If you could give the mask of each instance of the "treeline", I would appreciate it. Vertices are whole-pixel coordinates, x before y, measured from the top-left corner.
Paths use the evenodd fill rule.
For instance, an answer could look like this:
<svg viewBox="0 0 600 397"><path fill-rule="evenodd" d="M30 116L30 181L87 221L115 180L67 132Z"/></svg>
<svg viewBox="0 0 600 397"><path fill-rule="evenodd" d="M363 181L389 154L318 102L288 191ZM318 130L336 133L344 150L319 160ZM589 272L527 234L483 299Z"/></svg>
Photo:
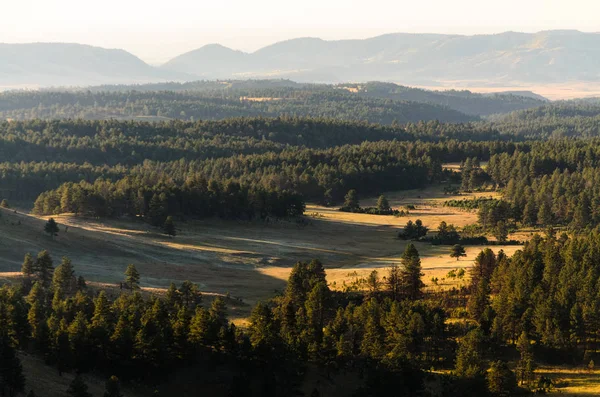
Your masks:
<svg viewBox="0 0 600 397"><path fill-rule="evenodd" d="M445 122L465 122L477 120L476 116L470 116L445 106L429 103L361 96L329 87L310 86L302 88L282 87L267 89L237 89L221 90L155 91L99 92L85 91L57 92L51 91L9 92L0 94L0 118L9 118L19 120L42 119L148 119L213 120L241 117L277 117L283 115L306 117L323 117L385 124L415 122L422 120L439 120Z"/></svg>
<svg viewBox="0 0 600 397"><path fill-rule="evenodd" d="M148 159L158 161L220 157L280 150L287 145L315 148L325 148L349 144L359 144L366 141L394 140L403 141L426 141L435 142L457 140L453 145L448 145L449 151L460 146L462 142L503 140L498 133L469 124L454 125L435 122L411 124L405 127L389 127L361 122L347 122L328 119L292 118L241 118L220 121L190 122L175 121L155 123L110 120L106 121L58 120L54 121L0 122L0 153L5 162L35 161L88 162L96 165L135 164ZM489 142L490 147L509 144L500 141L496 146Z"/></svg>
<svg viewBox="0 0 600 397"><path fill-rule="evenodd" d="M528 152L517 150L511 155L507 153L491 156L485 172L493 185L502 189L503 199L507 201L495 215L494 220L513 220L529 226L541 226L564 225L577 230L600 224L600 218L594 208L600 197L597 183L600 177L599 170L600 152L597 139L584 140L556 140L532 143Z"/></svg>
<svg viewBox="0 0 600 397"><path fill-rule="evenodd" d="M350 85L346 84L342 85L356 88L361 96L432 103L448 107L470 115L476 115L483 116L506 113L524 109L535 108L543 105L547 102L542 99L524 95L505 93L480 94L466 90L460 91L454 90L434 91L402 86L391 83L372 82L363 84Z"/></svg>
<svg viewBox="0 0 600 397"><path fill-rule="evenodd" d="M6 347L0 357L0 374L4 387L11 387L14 394L23 391L24 379L15 348L40 355L61 374L67 372L105 374L129 382L139 382L156 391L154 395L188 395L204 391L216 396L275 396L304 395L304 389L312 396L320 395L321 388L335 386L335 395L376 396L392 393L424 397L514 395L519 392L515 376L504 362L488 361L494 350L485 344L489 339L486 329L446 322L446 310L452 306L453 294L448 295L448 308L423 290L419 252L410 243L403 254L400 266L394 265L383 280L375 271L369 276L365 290L349 293L336 292L328 286L324 267L318 260L297 263L292 270L285 291L273 300L255 305L246 329L239 329L227 320L226 299L218 297L205 307L198 286L186 281L178 287L173 283L163 296L144 296L139 291L140 275L132 264L125 272L121 293L115 298L105 291L93 291L81 277L76 278L73 263L65 257L56 268L48 251L41 251L36 258L26 254L22 270L24 279L21 285L5 286L0 290L0 340ZM483 283L490 270L488 257L482 253L478 258L481 277L473 272L474 283ZM432 367L454 369L449 375L424 371ZM469 307L475 317L478 306L474 300ZM170 380L176 371L184 382Z"/></svg>
<svg viewBox="0 0 600 397"><path fill-rule="evenodd" d="M217 179L224 184L231 178L243 184L252 182L268 189L293 189L311 199L322 201L341 200L343 192L351 188L361 188L361 180L379 173L386 186L403 188L404 182L385 181L382 177L394 178L394 169L408 163L408 169L414 169L414 163L426 163L428 157L446 161L459 161L466 156L487 159L491 153L512 152L521 144L491 140L497 137L470 125L453 125L436 122L412 124L402 128L331 120L291 118L263 119L257 118L193 123L177 121L162 123L103 121L37 121L0 123L0 153L5 162L0 164L0 191L2 197L15 201L33 200L42 192L56 188L66 182L94 182L99 176L114 182L125 177L152 174L182 182L194 171L207 179ZM426 164L429 180L437 178L437 168ZM357 144L364 141L386 141L390 148L381 143L366 147ZM331 160L333 156L342 156L341 160ZM330 149L334 152L308 149ZM333 194L324 194L329 189L334 190ZM347 144L357 145L332 149Z"/></svg>
<svg viewBox="0 0 600 397"><path fill-rule="evenodd" d="M183 184L188 180L202 179L215 180L224 186L230 181L251 190L288 191L300 194L306 200L328 203L341 202L347 190L354 189L365 195L378 191L416 188L444 178L441 162L468 156L480 155L484 157L492 151L514 150L514 144L497 142L463 142L453 141L433 143L381 141L364 143L360 145L346 145L324 150L291 147L275 152L189 161L157 162L146 161L141 165L126 167L120 166L100 168L88 167L84 178L77 179L77 175L66 173L57 175L64 182L74 182L83 179L91 183L99 170L112 184L124 179L141 179L140 185L154 186L162 183L169 186ZM7 181L26 186L19 194L24 196L26 192L39 192L40 185L24 185L30 176L24 173L18 177L8 174ZM13 164L7 168L19 169L19 164ZM39 208L55 208L56 206L43 206ZM79 167L73 166L74 173Z"/></svg>
<svg viewBox="0 0 600 397"><path fill-rule="evenodd" d="M496 295L491 304L493 318L489 319L492 335L499 340L514 344L523 338L534 341L538 351L547 360L588 364L592 360L598 361L600 322L598 311L600 304L599 295L598 253L600 249L600 234L596 231L584 236L569 239L565 234L558 237L551 231L545 238L536 236L509 260L503 260L493 271L489 290Z"/></svg>
<svg viewBox="0 0 600 397"><path fill-rule="evenodd" d="M554 103L536 108L521 111L491 118L491 127L504 133L527 137L529 139L564 138L568 137L579 138L590 138L600 136L600 105L594 102L576 101L568 101Z"/></svg>
<svg viewBox="0 0 600 397"><path fill-rule="evenodd" d="M57 189L44 192L36 199L32 212L36 214L45 215L67 213L97 217L120 217L126 215L133 217L142 217L154 226L163 226L168 216L203 218L216 216L227 219L248 219L273 217L280 218L295 217L304 214L305 204L300 194L287 191L262 189L258 187L243 186L235 182L222 183L215 180L208 181L201 178L189 178L182 184L166 181L152 183L151 178L139 178L127 177L115 182L97 178L93 184L86 182L63 184Z"/></svg>

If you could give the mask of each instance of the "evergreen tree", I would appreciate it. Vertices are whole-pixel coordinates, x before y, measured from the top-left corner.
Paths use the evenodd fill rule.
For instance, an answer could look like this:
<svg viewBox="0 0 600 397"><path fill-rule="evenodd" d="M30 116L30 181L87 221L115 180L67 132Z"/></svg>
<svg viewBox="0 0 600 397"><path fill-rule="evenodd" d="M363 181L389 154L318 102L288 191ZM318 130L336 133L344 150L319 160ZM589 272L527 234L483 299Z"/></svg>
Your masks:
<svg viewBox="0 0 600 397"><path fill-rule="evenodd" d="M401 297L402 291L402 279L400 269L398 265L394 264L390 267L386 282L387 284L393 300L397 300Z"/></svg>
<svg viewBox="0 0 600 397"><path fill-rule="evenodd" d="M522 220L524 225L529 226L534 226L537 221L537 216L538 210L536 206L535 198L531 195L524 208L523 212L523 216Z"/></svg>
<svg viewBox="0 0 600 397"><path fill-rule="evenodd" d="M467 306L470 316L481 324L484 319L484 314L485 314L490 302L489 298L490 290L488 281L486 279L482 279L478 284L477 282L476 290L472 292L469 298Z"/></svg>
<svg viewBox="0 0 600 397"><path fill-rule="evenodd" d="M381 286L381 282L380 282L377 270L373 270L369 275L367 279L367 283L368 293L369 297L377 297L379 294Z"/></svg>
<svg viewBox="0 0 600 397"><path fill-rule="evenodd" d="M172 216L168 216L165 221L164 225L163 226L163 233L173 237L176 236L176 229L173 220Z"/></svg>
<svg viewBox="0 0 600 397"><path fill-rule="evenodd" d="M186 279L182 284L178 290L181 297L182 304L188 308L192 308L201 303L202 298L202 294L201 294L197 285L193 283Z"/></svg>
<svg viewBox="0 0 600 397"><path fill-rule="evenodd" d="M381 212L389 212L391 209L389 203L387 199L384 195L380 195L377 202L377 209Z"/></svg>
<svg viewBox="0 0 600 397"><path fill-rule="evenodd" d="M70 259L64 256L61 263L54 271L53 279L52 283L55 289L59 289L67 293L73 292L75 284L75 273Z"/></svg>
<svg viewBox="0 0 600 397"><path fill-rule="evenodd" d="M358 197L356 190L352 189L350 190L349 190L345 197L344 206L344 207L349 209L350 210L358 210L360 207L360 205Z"/></svg>
<svg viewBox="0 0 600 397"><path fill-rule="evenodd" d="M482 350L484 337L482 331L479 329L475 329L468 332L466 336L460 340L457 353L455 371L459 377L472 378L482 376L485 374L485 363L483 357Z"/></svg>
<svg viewBox="0 0 600 397"><path fill-rule="evenodd" d="M498 242L502 243L506 242L508 235L508 229L506 223L503 221L498 221L493 231L494 236L498 241Z"/></svg>
<svg viewBox="0 0 600 397"><path fill-rule="evenodd" d="M407 246L403 254L401 262L402 266L400 272L400 281L402 294L409 299L416 300L420 298L422 293L421 291L424 286L422 280L421 263L419 253L414 244L410 243Z"/></svg>
<svg viewBox="0 0 600 397"><path fill-rule="evenodd" d="M136 268L133 264L129 264L125 272L125 283L128 287L128 288L132 290L139 289L140 275Z"/></svg>
<svg viewBox="0 0 600 397"><path fill-rule="evenodd" d="M80 375L76 375L72 382L71 382L69 387L67 391L67 394L72 397L92 397L92 394L88 392L88 387L85 383Z"/></svg>
<svg viewBox="0 0 600 397"><path fill-rule="evenodd" d="M7 200L5 199L3 199L0 203L0 207L3 208L10 208L10 207Z"/></svg>
<svg viewBox="0 0 600 397"><path fill-rule="evenodd" d="M27 277L31 277L35 272L35 265L33 257L31 253L27 253L24 258L24 260L21 269L23 276Z"/></svg>
<svg viewBox="0 0 600 397"><path fill-rule="evenodd" d="M150 223L154 226L159 226L163 225L167 216L168 212L168 205L167 198L165 193L158 194L154 194L150 201L148 213L148 219Z"/></svg>
<svg viewBox="0 0 600 397"><path fill-rule="evenodd" d="M458 244L457 244L453 246L451 250L450 257L455 258L456 258L457 262L460 258L461 257L465 257L467 256L465 250L465 249L462 245Z"/></svg>
<svg viewBox="0 0 600 397"><path fill-rule="evenodd" d="M59 229L57 224L54 218L50 218L45 225L44 230L47 233L53 238L59 233Z"/></svg>
<svg viewBox="0 0 600 397"><path fill-rule="evenodd" d="M519 383L527 385L533 380L535 367L534 365L533 354L532 350L531 343L525 331L523 331L518 339L517 344L517 349L520 354L520 358L517 364L517 372Z"/></svg>
<svg viewBox="0 0 600 397"><path fill-rule="evenodd" d="M538 223L542 226L551 226L553 223L553 216L551 208L550 204L549 206L545 201L541 203L537 216Z"/></svg>
<svg viewBox="0 0 600 397"><path fill-rule="evenodd" d="M52 274L54 269L53 264L52 258L47 250L44 250L40 252L39 251L36 261L35 267L43 286L48 287L52 278Z"/></svg>
<svg viewBox="0 0 600 397"><path fill-rule="evenodd" d="M486 375L488 385L488 389L493 395L501 397L509 397L514 396L517 389L517 383L515 375L504 361L494 361L491 365Z"/></svg>

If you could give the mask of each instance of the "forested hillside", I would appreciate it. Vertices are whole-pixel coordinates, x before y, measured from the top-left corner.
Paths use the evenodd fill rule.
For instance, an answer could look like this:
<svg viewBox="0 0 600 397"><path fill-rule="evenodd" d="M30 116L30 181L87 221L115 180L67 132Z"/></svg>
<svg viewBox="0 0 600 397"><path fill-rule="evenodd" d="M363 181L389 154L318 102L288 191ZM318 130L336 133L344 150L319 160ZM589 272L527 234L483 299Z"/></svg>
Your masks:
<svg viewBox="0 0 600 397"><path fill-rule="evenodd" d="M105 119L109 118L146 119L174 118L188 120L206 119L211 120L230 117L251 116L275 117L283 114L299 116L328 117L350 120L363 120L385 124L435 120L451 122L462 122L493 114L500 114L544 105L547 101L522 94L479 94L468 91L431 91L385 83L346 84L334 85L300 84L287 80L228 80L224 81L200 81L184 83L162 83L138 85L108 85L92 87L86 90L57 90L22 92L16 91L0 94L0 118L24 119L41 118L45 119L64 118Z"/></svg>
<svg viewBox="0 0 600 397"><path fill-rule="evenodd" d="M444 122L464 122L476 120L477 116L470 116L443 105L358 96L344 91L331 88L314 88L296 89L284 87L280 88L253 90L175 91L71 92L50 91L32 92L12 92L0 94L0 118L23 120L40 118L45 119L74 118L91 119L126 119L153 120L178 119L187 120L219 120L235 117L277 117L283 115L303 117L323 117L386 124L416 122L423 120L438 120Z"/></svg>
<svg viewBox="0 0 600 397"><path fill-rule="evenodd" d="M16 349L42 358L57 370L108 378L107 391L138 384L161 395L193 395L199 390L218 396L286 396L290 395L379 396L394 390L410 396L507 396L554 391L562 381L536 372L536 365L586 366L592 375L598 357L598 226L600 222L600 155L595 104L571 101L511 114L490 122L444 123L436 121L383 125L362 121L301 117L260 117L194 121L54 120L3 121L0 125L0 229L8 239L12 229L23 235L32 225L10 208L29 208L41 226L27 246L49 245L64 251L67 232L72 245L80 230L101 235L102 247L111 247L110 235L119 235L119 251L130 260L139 241L150 250L139 263L159 277L185 274L223 277L243 285L248 266L271 286L283 284L283 290L269 291L268 300L251 305L225 291L200 293L201 276L156 294L158 286L140 293L141 276L134 265L128 267L116 294L109 295L104 287L75 276L73 263L65 256L58 267L48 252L25 256L20 279L0 290L0 364L0 377L8 394L25 390ZM396 256L375 259L385 263L385 274L376 271L364 252L345 252L345 247L359 244L342 233L361 216L383 219L385 227L360 226L353 235L371 233L397 250ZM282 278L281 255L287 247L295 255L350 257L352 267L301 260ZM470 270L446 267L426 281L420 259L448 256L459 265L469 249ZM227 317L227 305L252 306L252 313L239 328ZM385 194L410 190L418 200L393 208ZM290 241L270 241L257 234L272 227L271 233L291 233ZM435 187L443 197L428 206L420 193ZM314 225L334 222L331 213L352 216L329 230ZM327 242L328 247L314 247L297 237L302 233ZM336 270L348 273L351 281L334 283L327 274ZM166 249L195 253L193 257L177 253L169 264L159 252ZM102 270L88 241L80 253ZM83 95L103 97L103 93L40 93L41 97ZM258 247L273 244L277 258L264 257ZM402 229L392 231L388 219L408 220ZM449 216L473 219L458 226L446 222ZM204 254L212 250L228 255L228 261ZM85 388L82 376L78 376L71 387ZM203 230L202 244L193 241L197 229ZM248 244L244 249L229 245L240 240ZM217 243L206 243L212 234L219 234ZM438 223L423 225L421 215ZM243 223L243 234L231 231ZM126 91L106 97L134 95Z"/></svg>

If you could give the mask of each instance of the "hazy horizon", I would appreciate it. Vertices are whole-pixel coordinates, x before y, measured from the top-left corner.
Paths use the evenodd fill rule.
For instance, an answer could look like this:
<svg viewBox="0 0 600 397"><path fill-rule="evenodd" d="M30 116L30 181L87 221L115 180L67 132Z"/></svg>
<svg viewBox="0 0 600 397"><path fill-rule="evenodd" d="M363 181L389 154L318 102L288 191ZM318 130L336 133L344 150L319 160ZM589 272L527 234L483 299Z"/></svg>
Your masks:
<svg viewBox="0 0 600 397"><path fill-rule="evenodd" d="M327 40L360 39L391 33L434 33L470 35L479 34L494 34L510 31L530 33L546 30L564 29L591 32L600 32L600 24L596 16L600 11L600 4L586 0L572 0L569 9L560 6L564 2L553 0L534 0L527 2L508 0L499 7L494 8L475 0L458 0L450 4L440 0L426 0L415 4L378 0L366 3L353 0L349 2L308 0L291 6L271 0L261 0L251 3L233 0L210 3L200 3L187 0L172 0L166 8L163 2L134 0L127 1L107 0L99 7L84 7L74 0L60 0L50 1L32 0L28 2L11 2L4 6L5 15L9 15L0 26L0 43L54 42L72 42L108 48L120 48L132 53L151 64L160 64L173 57L208 44L217 43L238 50L251 52L270 44L298 37L316 37Z"/></svg>

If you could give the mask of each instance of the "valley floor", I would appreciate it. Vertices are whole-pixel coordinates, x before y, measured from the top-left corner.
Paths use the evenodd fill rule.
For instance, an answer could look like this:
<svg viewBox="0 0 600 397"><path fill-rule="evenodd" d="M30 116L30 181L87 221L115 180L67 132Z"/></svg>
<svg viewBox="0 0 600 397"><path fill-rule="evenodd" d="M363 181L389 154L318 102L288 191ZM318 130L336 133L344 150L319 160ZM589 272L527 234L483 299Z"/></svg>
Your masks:
<svg viewBox="0 0 600 397"><path fill-rule="evenodd" d="M161 234L159 230L140 221L120 220L101 221L68 215L54 216L62 230L54 240L43 232L44 219L11 210L3 210L0 224L0 276L8 280L16 275L26 252L36 253L47 248L57 263L63 255L71 258L77 272L94 283L118 285L128 264L133 262L142 275L142 287L160 292L172 282L178 284L185 280L196 282L205 295L230 295L230 316L239 321L247 317L254 303L272 297L284 288L285 282L294 263L319 258L326 266L329 282L334 288L349 284L376 269L382 277L393 263L398 264L407 242L396 239L397 231L409 220L421 219L426 226L434 230L442 220L460 226L476 223L476 213L442 206L444 201L452 197L444 196L439 187L386 194L393 208L402 208L410 203L416 207L408 216L401 217L343 213L331 208L308 206L304 222L272 221L226 221L214 219L199 221L177 222L178 235L173 238ZM457 261L449 257L450 247L416 243L421 256L425 282L436 276L442 287L451 285L450 281L442 280L450 269L470 267L482 246L466 247L467 257ZM520 246L492 246L495 251L502 249L510 256ZM362 206L374 205L373 200L364 200ZM487 195L491 193L477 193L469 195Z"/></svg>

